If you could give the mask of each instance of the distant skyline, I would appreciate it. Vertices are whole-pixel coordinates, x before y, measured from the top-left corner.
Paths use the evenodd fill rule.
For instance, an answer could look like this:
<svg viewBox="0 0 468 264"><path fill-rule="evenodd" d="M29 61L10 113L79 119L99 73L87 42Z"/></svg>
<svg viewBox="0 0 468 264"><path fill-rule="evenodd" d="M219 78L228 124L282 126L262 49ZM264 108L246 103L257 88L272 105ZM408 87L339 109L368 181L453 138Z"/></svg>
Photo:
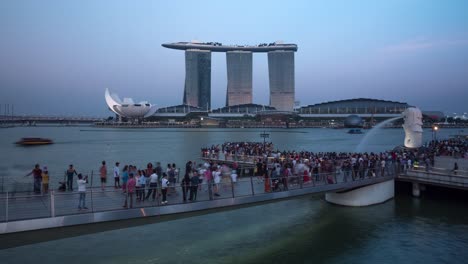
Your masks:
<svg viewBox="0 0 468 264"><path fill-rule="evenodd" d="M111 116L104 99L105 87L122 97L131 97L136 101L146 100L161 107L182 104L185 75L184 51L162 48L163 43L195 40L227 44L254 45L280 40L299 45L295 56L295 99L303 105L353 98L370 98L406 102L426 110L442 111L448 114L468 112L468 1L430 1L414 0L376 1L237 1L228 3L223 1L59 1L8 0L0 2L0 111L3 115L5 104L13 104L17 114ZM224 53L213 53L211 69L212 109L225 106L227 86L226 58ZM267 54L254 54L253 59L253 103L268 104L269 94Z"/></svg>

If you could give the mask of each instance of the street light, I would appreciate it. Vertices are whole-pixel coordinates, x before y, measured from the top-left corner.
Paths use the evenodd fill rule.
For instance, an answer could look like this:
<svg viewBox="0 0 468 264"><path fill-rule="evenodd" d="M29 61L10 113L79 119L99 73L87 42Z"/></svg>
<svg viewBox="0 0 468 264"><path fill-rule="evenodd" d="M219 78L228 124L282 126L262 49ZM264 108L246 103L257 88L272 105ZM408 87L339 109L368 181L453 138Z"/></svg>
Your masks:
<svg viewBox="0 0 468 264"><path fill-rule="evenodd" d="M263 139L263 148L265 154L266 152L266 138L269 138L269 133L266 133L264 130L264 132L260 134L260 137L264 138Z"/></svg>
<svg viewBox="0 0 468 264"><path fill-rule="evenodd" d="M439 128L437 125L435 125L432 127L433 133L433 140L437 140L437 132Z"/></svg>

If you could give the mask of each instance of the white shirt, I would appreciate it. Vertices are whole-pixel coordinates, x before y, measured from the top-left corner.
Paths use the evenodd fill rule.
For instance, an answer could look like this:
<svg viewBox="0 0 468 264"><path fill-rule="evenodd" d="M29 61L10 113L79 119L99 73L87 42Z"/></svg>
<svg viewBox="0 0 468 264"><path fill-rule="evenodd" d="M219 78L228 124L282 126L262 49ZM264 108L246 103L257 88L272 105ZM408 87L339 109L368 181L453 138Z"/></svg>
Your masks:
<svg viewBox="0 0 468 264"><path fill-rule="evenodd" d="M150 175L150 183L157 183L158 181L158 175L155 173L154 173Z"/></svg>
<svg viewBox="0 0 468 264"><path fill-rule="evenodd" d="M140 176L139 181L140 186L145 185L146 185L146 176L145 178L142 174L142 176Z"/></svg>
<svg viewBox="0 0 468 264"><path fill-rule="evenodd" d="M83 179L79 179L77 180L78 186L78 192L86 192L86 181Z"/></svg>
<svg viewBox="0 0 468 264"><path fill-rule="evenodd" d="M140 178L143 176L137 175L135 178L135 182L136 182L135 186L137 187L141 187L141 183Z"/></svg>
<svg viewBox="0 0 468 264"><path fill-rule="evenodd" d="M169 181L165 178L162 179L162 183L161 187L163 188L167 188L168 186Z"/></svg>
<svg viewBox="0 0 468 264"><path fill-rule="evenodd" d="M221 177L220 178L221 173L218 169L214 174L214 182L216 183L220 183Z"/></svg>
<svg viewBox="0 0 468 264"><path fill-rule="evenodd" d="M117 178L120 176L120 172L119 167L115 166L113 172L114 170L114 177Z"/></svg>

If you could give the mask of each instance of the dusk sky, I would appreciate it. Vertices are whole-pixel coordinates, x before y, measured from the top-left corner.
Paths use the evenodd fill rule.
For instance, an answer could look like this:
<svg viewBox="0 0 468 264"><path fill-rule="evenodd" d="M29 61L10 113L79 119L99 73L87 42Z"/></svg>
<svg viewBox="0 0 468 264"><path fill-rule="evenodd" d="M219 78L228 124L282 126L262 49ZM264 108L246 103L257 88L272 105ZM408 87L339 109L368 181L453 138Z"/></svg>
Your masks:
<svg viewBox="0 0 468 264"><path fill-rule="evenodd" d="M448 114L468 112L468 1L432 1L428 0L376 1L241 1L155 1L38 1L6 0L0 2L0 112L4 113L4 104L13 104L17 114L111 116L103 98L106 87L121 97L131 97L136 101L146 100L161 107L182 104L185 70L184 51L162 48L162 43L194 40L227 44L244 44L253 45L278 41L298 44L298 51L295 55L296 100L305 105L329 101L362 97L406 102L426 110L439 110ZM224 106L227 86L225 53L212 53L212 108ZM257 52L253 57L253 79L254 103L268 104L269 96L267 54Z"/></svg>

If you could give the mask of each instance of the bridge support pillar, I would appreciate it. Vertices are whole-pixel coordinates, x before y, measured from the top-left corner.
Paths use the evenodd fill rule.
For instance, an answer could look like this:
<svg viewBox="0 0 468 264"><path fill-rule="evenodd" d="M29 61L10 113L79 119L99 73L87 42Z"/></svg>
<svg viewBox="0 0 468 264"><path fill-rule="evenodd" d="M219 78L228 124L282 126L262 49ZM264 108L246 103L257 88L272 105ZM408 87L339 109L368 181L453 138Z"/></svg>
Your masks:
<svg viewBox="0 0 468 264"><path fill-rule="evenodd" d="M392 179L387 181L365 186L360 188L355 189L343 192L335 193L330 192L325 194L325 198L328 202L340 205L349 206L367 206L382 203L394 197L394 179Z"/></svg>
<svg viewBox="0 0 468 264"><path fill-rule="evenodd" d="M413 182L412 185L412 195L415 197L420 197L420 193L422 189L419 183L417 183Z"/></svg>

